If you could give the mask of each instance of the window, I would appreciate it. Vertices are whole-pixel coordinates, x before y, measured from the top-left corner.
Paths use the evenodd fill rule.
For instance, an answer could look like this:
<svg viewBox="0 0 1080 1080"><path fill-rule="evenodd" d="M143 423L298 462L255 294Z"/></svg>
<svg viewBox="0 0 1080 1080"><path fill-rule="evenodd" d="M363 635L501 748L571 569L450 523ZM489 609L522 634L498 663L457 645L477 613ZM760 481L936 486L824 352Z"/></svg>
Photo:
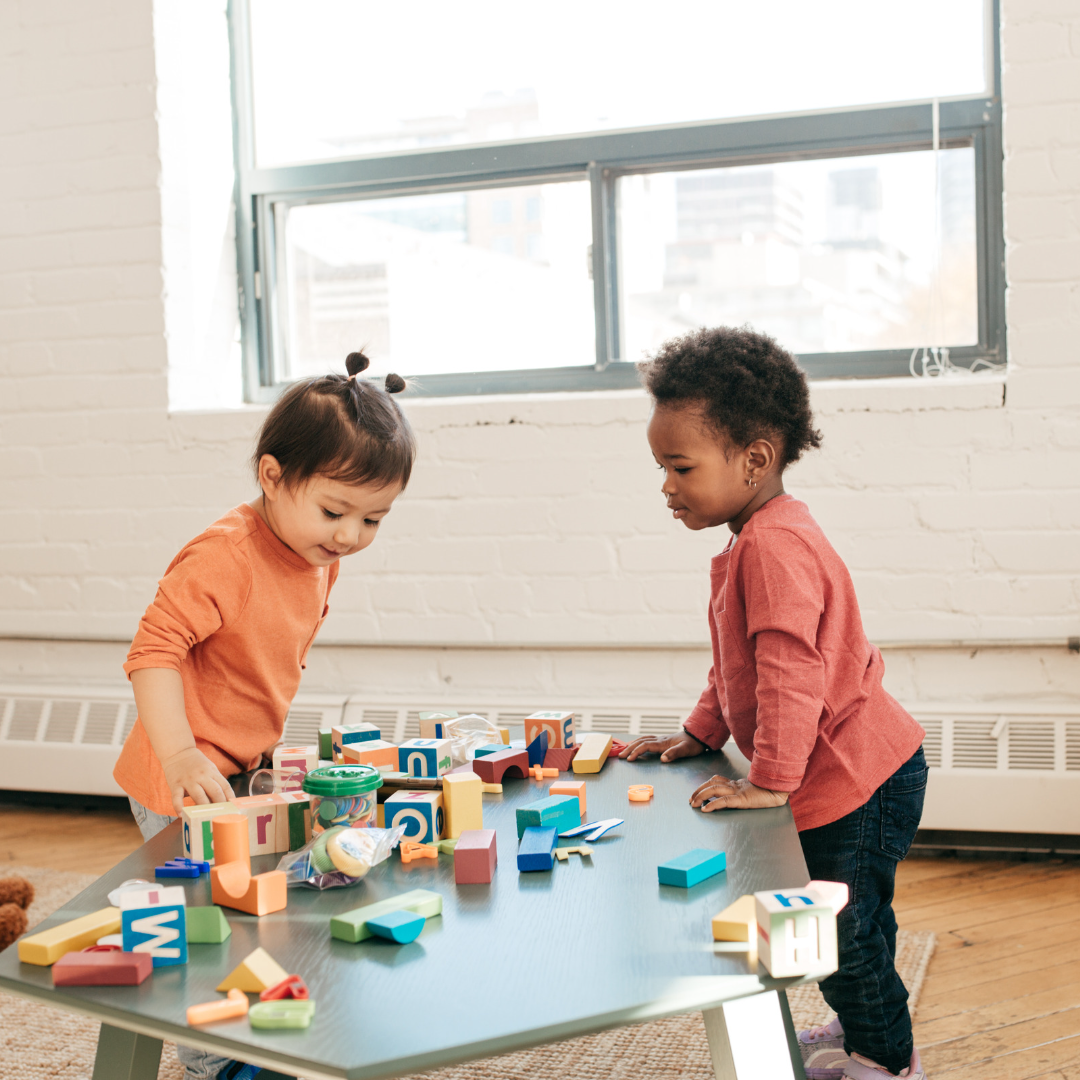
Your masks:
<svg viewBox="0 0 1080 1080"><path fill-rule="evenodd" d="M581 5L555 0L538 9L474 0L461 4L378 5L347 0L234 0L230 6L237 136L238 240L246 381L250 398L264 401L288 380L343 367L345 353L366 346L379 369L418 377L420 393L441 394L637 386L634 364L671 335L713 323L752 324L794 351L811 377L907 374L914 349L947 348L958 366L1001 361L1004 355L1000 111L997 95L996 4L983 0L876 5L859 0L779 0L741 7L704 0L671 0L651 19L631 18L612 0Z"/></svg>

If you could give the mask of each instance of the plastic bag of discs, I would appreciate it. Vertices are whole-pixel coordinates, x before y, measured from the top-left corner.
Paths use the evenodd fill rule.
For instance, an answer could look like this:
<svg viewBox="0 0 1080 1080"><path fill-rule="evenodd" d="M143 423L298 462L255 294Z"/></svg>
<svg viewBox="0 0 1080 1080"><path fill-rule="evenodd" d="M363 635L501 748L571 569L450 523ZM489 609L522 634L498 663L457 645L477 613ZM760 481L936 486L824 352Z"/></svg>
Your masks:
<svg viewBox="0 0 1080 1080"><path fill-rule="evenodd" d="M285 872L288 887L306 885L322 890L329 888L353 885L364 877L374 865L386 860L405 832L405 825L390 829L368 828L357 829L344 826L335 826L319 833L303 847L282 857L276 869Z"/></svg>

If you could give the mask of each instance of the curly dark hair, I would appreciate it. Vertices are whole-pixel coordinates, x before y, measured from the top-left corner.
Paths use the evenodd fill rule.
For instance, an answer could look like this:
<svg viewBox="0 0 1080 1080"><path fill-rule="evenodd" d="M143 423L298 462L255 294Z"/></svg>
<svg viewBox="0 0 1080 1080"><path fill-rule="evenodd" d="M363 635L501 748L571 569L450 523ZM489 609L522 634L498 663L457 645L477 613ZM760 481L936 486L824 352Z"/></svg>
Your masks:
<svg viewBox="0 0 1080 1080"><path fill-rule="evenodd" d="M746 328L704 327L663 343L653 358L638 365L645 388L658 406L702 403L706 419L718 434L728 436L736 446L743 447L760 437L779 437L781 470L799 459L805 450L821 446L821 433L814 429L807 382L794 357L771 337Z"/></svg>

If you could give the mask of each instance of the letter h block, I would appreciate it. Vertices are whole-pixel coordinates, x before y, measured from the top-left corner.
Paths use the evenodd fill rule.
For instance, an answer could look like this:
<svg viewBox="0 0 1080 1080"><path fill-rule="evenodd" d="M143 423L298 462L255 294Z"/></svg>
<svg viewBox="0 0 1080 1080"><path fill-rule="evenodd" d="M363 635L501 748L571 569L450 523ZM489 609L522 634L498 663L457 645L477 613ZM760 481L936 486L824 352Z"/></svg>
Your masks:
<svg viewBox="0 0 1080 1080"><path fill-rule="evenodd" d="M836 914L832 906L811 888L762 891L754 894L756 911L759 958L773 978L782 978L835 971L838 965L837 948Z"/></svg>

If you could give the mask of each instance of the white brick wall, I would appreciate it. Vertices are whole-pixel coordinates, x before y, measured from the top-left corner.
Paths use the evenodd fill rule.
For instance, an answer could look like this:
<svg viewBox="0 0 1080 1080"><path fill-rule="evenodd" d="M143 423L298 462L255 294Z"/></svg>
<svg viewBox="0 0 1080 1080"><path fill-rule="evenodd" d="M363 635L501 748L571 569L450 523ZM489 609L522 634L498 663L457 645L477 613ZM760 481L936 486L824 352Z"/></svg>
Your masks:
<svg viewBox="0 0 1080 1080"><path fill-rule="evenodd" d="M127 639L163 568L182 542L252 491L245 461L262 413L256 409L221 410L237 400L230 229L223 120L221 0L0 0L0 546L0 635L80 639ZM1009 375L952 382L818 383L812 392L826 446L792 471L789 488L809 503L854 573L870 634L878 640L1057 638L1080 633L1080 200L1080 18L1074 1L1003 0ZM716 533L692 535L666 517L643 433L647 405L640 393L409 402L423 451L414 480L374 547L346 563L308 682L384 691L534 687L538 695L576 692L691 695L703 678L708 557L725 541ZM908 696L1080 696L1080 661L1061 650L934 652L897 651L889 679ZM121 647L0 642L0 676L114 678ZM633 652L593 648L622 643L640 646ZM196 168L192 147L209 156ZM217 411L176 411L197 404Z"/></svg>

